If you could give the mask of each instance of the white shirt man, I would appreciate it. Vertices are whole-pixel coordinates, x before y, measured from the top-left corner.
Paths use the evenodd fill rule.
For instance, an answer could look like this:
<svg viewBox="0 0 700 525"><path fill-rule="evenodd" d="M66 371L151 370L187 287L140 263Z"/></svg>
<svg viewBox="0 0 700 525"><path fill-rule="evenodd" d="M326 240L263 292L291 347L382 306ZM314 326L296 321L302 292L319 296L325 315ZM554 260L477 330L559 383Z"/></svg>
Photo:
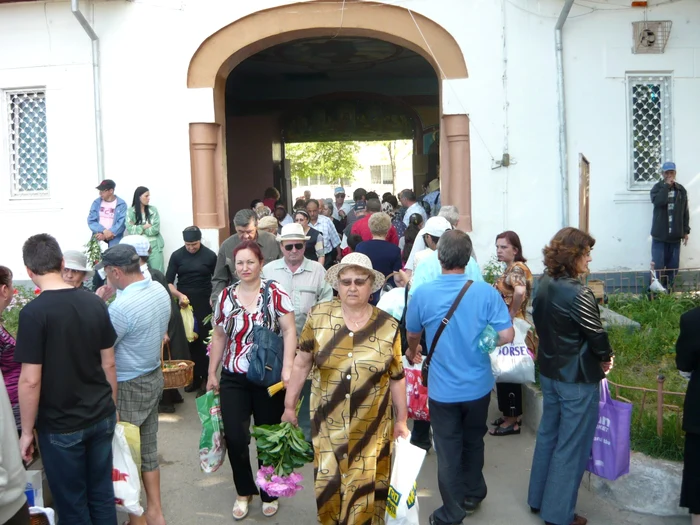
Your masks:
<svg viewBox="0 0 700 525"><path fill-rule="evenodd" d="M401 204L407 208L404 218L404 222L407 227L410 223L410 217L415 213L419 213L423 218L423 222L427 221L428 217L424 208L418 201L417 203L415 192L408 189L402 191L399 196Z"/></svg>
<svg viewBox="0 0 700 525"><path fill-rule="evenodd" d="M345 201L346 195L344 187L338 187L334 189L335 203L332 210L332 216L334 219L339 221L346 217L348 213L352 210L354 204Z"/></svg>
<svg viewBox="0 0 700 525"><path fill-rule="evenodd" d="M299 223L283 226L281 233L277 238L280 243L283 258L266 264L263 269L263 278L278 281L291 298L293 303L297 336L301 335L308 314L314 305L323 302L331 301L333 297L332 287L324 280L326 272L322 265L304 257L306 242L310 238L304 234L303 228ZM298 420L300 427L304 431L306 440L310 442L311 436L309 415L310 383L308 379L301 394L303 398Z"/></svg>

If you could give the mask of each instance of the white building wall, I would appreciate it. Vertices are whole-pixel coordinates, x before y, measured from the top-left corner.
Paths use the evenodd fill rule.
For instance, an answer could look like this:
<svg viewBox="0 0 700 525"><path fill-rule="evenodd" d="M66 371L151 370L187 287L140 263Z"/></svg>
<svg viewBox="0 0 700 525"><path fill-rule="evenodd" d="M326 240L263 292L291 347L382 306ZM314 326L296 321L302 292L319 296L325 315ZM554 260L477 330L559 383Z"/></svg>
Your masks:
<svg viewBox="0 0 700 525"><path fill-rule="evenodd" d="M446 114L469 112L472 124L471 144L474 244L482 262L493 252L493 237L505 228L518 231L534 271L541 270L541 248L561 225L557 132L556 80L553 27L563 0L412 0L407 7L436 21L455 37L464 54L470 78L443 82L443 109ZM644 19L642 9L619 9L630 2L581 0L575 5L564 29L567 110L569 138L570 223L578 224L578 152L584 153L592 163L591 232L598 239L592 266L595 270L649 267L651 205L646 191L627 190L628 168L626 71L673 72L674 151L679 180L689 191L694 222L697 217L700 152L696 146L700 130L700 1L684 0L649 8L648 19L673 19L673 31L665 55L631 55L631 21ZM201 42L216 30L256 10L292 2L231 2L227 0L140 0L136 2L111 1L83 4L101 39L106 176L117 181L117 193L129 203L136 185L147 185L162 216L167 255L181 244L180 231L192 222L188 127L193 115L207 113L206 96L196 97L186 87L186 74L190 59ZM0 89L47 86L51 199L19 202L9 200L7 146L3 141L0 163L0 220L6 227L2 262L22 277L21 244L30 234L45 231L56 235L64 249L81 247L90 235L85 221L91 201L97 196L90 42L71 14L69 2L51 1L0 5ZM693 233L689 245L682 250L682 265L698 266L700 242ZM510 168L491 169L506 151L512 157ZM6 125L2 123L0 137L6 142Z"/></svg>

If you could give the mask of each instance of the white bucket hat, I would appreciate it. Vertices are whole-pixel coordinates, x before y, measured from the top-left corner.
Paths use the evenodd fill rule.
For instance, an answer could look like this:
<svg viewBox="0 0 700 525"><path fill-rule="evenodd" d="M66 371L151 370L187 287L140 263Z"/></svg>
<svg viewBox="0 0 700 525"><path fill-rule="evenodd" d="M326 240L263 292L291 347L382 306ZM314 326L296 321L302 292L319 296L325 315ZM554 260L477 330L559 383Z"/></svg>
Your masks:
<svg viewBox="0 0 700 525"><path fill-rule="evenodd" d="M306 241L310 239L310 237L305 235L304 230L302 225L298 223L291 223L283 226L281 232L277 237L277 242L282 242L296 240L301 240Z"/></svg>
<svg viewBox="0 0 700 525"><path fill-rule="evenodd" d="M386 280L385 276L381 272L374 270L370 258L364 254L355 252L347 255L342 259L340 263L335 265L328 269L325 278L332 288L338 289L339 274L345 269L351 267L356 267L368 270L374 275L374 283L371 291L374 293L382 288Z"/></svg>
<svg viewBox="0 0 700 525"><path fill-rule="evenodd" d="M64 261L64 267L73 270L86 272L85 279L91 279L95 272L87 267L87 256L82 252L75 250L68 250L63 253Z"/></svg>

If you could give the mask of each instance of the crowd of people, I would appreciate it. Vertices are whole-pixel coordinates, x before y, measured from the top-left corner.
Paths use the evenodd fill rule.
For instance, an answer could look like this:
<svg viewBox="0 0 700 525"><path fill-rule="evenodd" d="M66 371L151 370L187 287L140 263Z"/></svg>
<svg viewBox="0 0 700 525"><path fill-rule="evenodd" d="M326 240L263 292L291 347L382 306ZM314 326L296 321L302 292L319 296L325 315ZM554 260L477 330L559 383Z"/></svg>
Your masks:
<svg viewBox="0 0 700 525"><path fill-rule="evenodd" d="M201 394L215 389L220 395L226 444L236 492L231 518L245 519L255 496L260 496L263 516L272 517L280 510L279 500L257 487L250 459L250 426L287 421L300 426L314 450L315 492L319 524L383 524L391 472L392 441L401 436L427 451L436 448L441 506L430 514L429 525L455 525L478 510L488 491L484 474L484 436L503 437L520 433L523 414L521 384L495 383L488 355L478 349L480 337L491 326L500 346L514 340L514 319L528 323L527 307L531 304L534 328L527 333L526 346L537 355L544 405L533 460L527 503L549 525L585 525L586 519L575 513L579 485L587 463L598 418L599 384L613 365L613 355L592 291L582 284L596 240L573 227L560 230L543 250L545 271L537 290L518 235L509 230L495 236L495 250L505 269L494 285L484 282L469 235L458 229L459 209L440 203L439 184L429 183L421 199L411 189L381 196L358 187L348 203L344 187L335 188L333 199L316 199L308 192L289 210L274 187L233 216L234 235L222 242L217 254L202 244L202 233L195 225L183 229L183 243L164 264L160 219L147 187L136 188L130 209L115 193L115 181L104 180L87 219L95 239L108 245L94 269L82 251L65 250L48 234L32 235L23 246L23 261L40 294L21 310L16 338L0 326L0 362L5 388L0 388L1 446L0 521L16 525L29 523L22 463L33 460L36 435L60 524L116 524L112 476L112 438L117 418L140 427L141 470L146 499L144 516L129 515L129 524L164 525L157 449L158 412L172 412L183 399L177 390L163 390L162 354L168 346L173 358L194 360L194 382L185 390ZM246 378L257 326L279 334L285 347L281 377L287 392L272 395ZM430 422L416 421L408 428L404 358L415 365L429 359ZM679 367L691 371L700 367L691 318L679 342ZM696 514L700 514L697 452L687 470L682 501ZM0 309L6 309L13 297L12 271L0 265ZM187 341L180 308L193 309L197 337ZM495 387L501 415L488 431L488 406ZM700 435L694 419L685 430ZM205 342L212 332L209 352Z"/></svg>

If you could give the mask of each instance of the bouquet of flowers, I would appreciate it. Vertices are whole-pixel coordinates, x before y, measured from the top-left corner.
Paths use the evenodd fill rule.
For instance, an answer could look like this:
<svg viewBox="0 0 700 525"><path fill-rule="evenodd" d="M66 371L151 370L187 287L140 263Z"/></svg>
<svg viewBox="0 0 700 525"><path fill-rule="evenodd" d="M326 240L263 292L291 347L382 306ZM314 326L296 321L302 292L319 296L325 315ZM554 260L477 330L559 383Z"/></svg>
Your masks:
<svg viewBox="0 0 700 525"><path fill-rule="evenodd" d="M100 243L93 234L85 247L85 254L87 258L89 263L93 267L102 260L102 249Z"/></svg>
<svg viewBox="0 0 700 525"><path fill-rule="evenodd" d="M263 465L257 473L256 484L271 496L276 497L290 497L303 488L299 483L303 480L303 476L293 470L313 460L313 451L310 445L306 442L302 430L287 422L275 425L262 425L253 427L252 435L256 440L258 456ZM297 413L299 408L300 402L297 406Z"/></svg>

